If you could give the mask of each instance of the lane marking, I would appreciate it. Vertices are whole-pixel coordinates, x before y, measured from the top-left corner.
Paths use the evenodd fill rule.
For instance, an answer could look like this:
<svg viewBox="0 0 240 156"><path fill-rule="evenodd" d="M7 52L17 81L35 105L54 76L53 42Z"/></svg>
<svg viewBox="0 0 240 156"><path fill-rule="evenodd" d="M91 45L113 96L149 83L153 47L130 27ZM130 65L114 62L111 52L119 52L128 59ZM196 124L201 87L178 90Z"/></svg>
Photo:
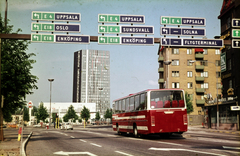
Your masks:
<svg viewBox="0 0 240 156"><path fill-rule="evenodd" d="M214 150L222 152L227 152L237 154L239 154L240 152L238 152L226 150L213 149L211 150Z"/></svg>
<svg viewBox="0 0 240 156"><path fill-rule="evenodd" d="M199 140L213 142L227 143L230 143L237 144L240 142L238 141L224 140L220 139L212 138L211 139L207 138L195 137L197 138L189 138L187 139L195 140Z"/></svg>
<svg viewBox="0 0 240 156"><path fill-rule="evenodd" d="M74 136L70 136L72 138L76 138Z"/></svg>
<svg viewBox="0 0 240 156"><path fill-rule="evenodd" d="M94 154L89 152L68 152L58 151L60 152L55 152L52 154L61 155L68 155L66 156L71 155L81 155L79 154L83 155L96 156L98 156Z"/></svg>
<svg viewBox="0 0 240 156"><path fill-rule="evenodd" d="M223 148L228 149L240 149L240 147L235 147L223 146Z"/></svg>
<svg viewBox="0 0 240 156"><path fill-rule="evenodd" d="M65 136L68 136L68 134L65 134Z"/></svg>
<svg viewBox="0 0 240 156"><path fill-rule="evenodd" d="M169 148L154 148L152 147L147 150L152 150L167 151L185 151L199 153L212 155L223 156L227 156L225 155L219 154L206 152L191 150L187 149L183 149Z"/></svg>
<svg viewBox="0 0 240 156"><path fill-rule="evenodd" d="M172 143L166 142L159 142L157 143L167 144L179 146L184 146L181 144Z"/></svg>
<svg viewBox="0 0 240 156"><path fill-rule="evenodd" d="M117 153L128 156L133 156L133 155L122 152L118 151L114 151Z"/></svg>
<svg viewBox="0 0 240 156"><path fill-rule="evenodd" d="M98 147L102 147L102 146L97 144L91 143L90 144Z"/></svg>
<svg viewBox="0 0 240 156"><path fill-rule="evenodd" d="M79 140L83 142L87 142L87 141L80 139Z"/></svg>

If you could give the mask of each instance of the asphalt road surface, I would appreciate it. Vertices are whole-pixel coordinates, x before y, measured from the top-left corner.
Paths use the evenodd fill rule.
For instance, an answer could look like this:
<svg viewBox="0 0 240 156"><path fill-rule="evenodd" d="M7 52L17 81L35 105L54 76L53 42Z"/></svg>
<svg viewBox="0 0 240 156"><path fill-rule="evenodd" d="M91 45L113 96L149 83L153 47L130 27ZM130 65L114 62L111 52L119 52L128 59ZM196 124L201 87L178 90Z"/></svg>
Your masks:
<svg viewBox="0 0 240 156"><path fill-rule="evenodd" d="M168 139L162 138L157 135L153 135L143 136L139 138L135 138L130 134L125 134L119 135L109 127L105 126L94 126L85 129L81 126L75 126L73 130L62 130L33 128L33 134L26 147L26 152L28 156L45 155L50 155L55 156L66 155L75 156L73 155L88 156L111 156L115 155L120 156L157 156L155 155L167 156L171 155L178 156L186 155L209 156L227 156L231 155L240 156L240 136L235 134L212 133L204 131L189 131L182 135L174 135Z"/></svg>

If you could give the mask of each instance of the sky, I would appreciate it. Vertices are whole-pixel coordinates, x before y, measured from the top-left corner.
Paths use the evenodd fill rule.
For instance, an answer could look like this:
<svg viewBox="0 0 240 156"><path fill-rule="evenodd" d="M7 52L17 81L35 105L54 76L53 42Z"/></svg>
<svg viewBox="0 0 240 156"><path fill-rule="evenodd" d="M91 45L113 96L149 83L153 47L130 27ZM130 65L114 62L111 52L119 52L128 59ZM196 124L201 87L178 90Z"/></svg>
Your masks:
<svg viewBox="0 0 240 156"><path fill-rule="evenodd" d="M90 42L90 44L70 44L48 43L31 43L28 47L27 53L34 53L37 55L31 58L37 60L30 72L38 77L37 90L31 90L35 93L26 96L26 101L32 101L34 106L38 106L41 101L46 102L50 102L50 87L49 78L53 78L52 89L52 93L51 102L71 102L73 89L73 68L74 52L84 49L105 50L110 52L110 105L112 105L112 101L121 97L147 89L155 89L159 88L158 81L159 76L158 71L158 51L159 43L152 46L114 45L100 45L96 42ZM77 23L73 22L71 24L81 24L81 33L71 33L71 34L80 35L101 36L98 33L98 25L102 24L98 22L98 14L145 15L145 24L135 24L137 25L154 27L154 35L148 35L148 37L160 38L160 27L164 26L160 24L160 16L166 16L189 17L200 17L206 19L206 38L212 39L216 36L220 36L220 21L217 17L219 16L222 4L222 0L8 0L8 12L7 16L10 21L8 25L12 25L15 32L18 28L22 29L21 34L30 34L36 32L31 32L31 23L36 21L31 21L31 15L32 11L52 12L58 12L81 13L81 22ZM0 0L0 7L1 15L4 19L5 11L5 0Z"/></svg>

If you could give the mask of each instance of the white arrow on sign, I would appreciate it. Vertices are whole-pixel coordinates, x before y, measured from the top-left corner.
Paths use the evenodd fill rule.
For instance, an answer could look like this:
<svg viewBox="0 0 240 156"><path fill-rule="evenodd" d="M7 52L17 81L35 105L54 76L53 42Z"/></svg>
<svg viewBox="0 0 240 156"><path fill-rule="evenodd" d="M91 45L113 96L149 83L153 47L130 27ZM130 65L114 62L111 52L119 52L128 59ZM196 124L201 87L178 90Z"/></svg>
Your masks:
<svg viewBox="0 0 240 156"><path fill-rule="evenodd" d="M238 20L236 20L236 25L238 25Z"/></svg>
<svg viewBox="0 0 240 156"><path fill-rule="evenodd" d="M83 155L96 156L98 156L89 152L68 152L58 151L60 152L55 152L52 154L61 155L67 155L65 156L72 155L81 155L79 154Z"/></svg>
<svg viewBox="0 0 240 156"><path fill-rule="evenodd" d="M100 30L104 30L105 33L105 28L101 26L100 29Z"/></svg>
<svg viewBox="0 0 240 156"><path fill-rule="evenodd" d="M236 45L238 48L238 43L240 42L236 41Z"/></svg>
<svg viewBox="0 0 240 156"><path fill-rule="evenodd" d="M33 27L39 29L39 26L36 24L34 24Z"/></svg>
<svg viewBox="0 0 240 156"><path fill-rule="evenodd" d="M165 43L166 44L167 44L167 40L164 38L163 40Z"/></svg>
<svg viewBox="0 0 240 156"><path fill-rule="evenodd" d="M163 21L167 23L167 19L163 18Z"/></svg>
<svg viewBox="0 0 240 156"><path fill-rule="evenodd" d="M168 30L164 28L163 31L164 32L167 34L168 32Z"/></svg>
<svg viewBox="0 0 240 156"><path fill-rule="evenodd" d="M39 18L39 14L35 13L34 16L38 18Z"/></svg>
<svg viewBox="0 0 240 156"><path fill-rule="evenodd" d="M101 36L100 40L103 41L104 41L105 44L105 38L102 38Z"/></svg>
<svg viewBox="0 0 240 156"><path fill-rule="evenodd" d="M236 31L236 35L237 37L239 32L237 31Z"/></svg>
<svg viewBox="0 0 240 156"><path fill-rule="evenodd" d="M36 35L34 35L33 38L39 40L38 36Z"/></svg>
<svg viewBox="0 0 240 156"><path fill-rule="evenodd" d="M105 22L105 17L104 16L100 16L101 21L103 18L104 20Z"/></svg>

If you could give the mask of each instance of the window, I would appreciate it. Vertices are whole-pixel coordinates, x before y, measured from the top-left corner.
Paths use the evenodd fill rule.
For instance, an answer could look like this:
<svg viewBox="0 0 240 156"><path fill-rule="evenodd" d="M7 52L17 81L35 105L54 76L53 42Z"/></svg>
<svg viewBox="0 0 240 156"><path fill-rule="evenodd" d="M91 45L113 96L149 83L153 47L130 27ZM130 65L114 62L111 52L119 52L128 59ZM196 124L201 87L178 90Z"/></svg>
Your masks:
<svg viewBox="0 0 240 156"><path fill-rule="evenodd" d="M216 66L220 66L221 64L220 60L216 60L215 63L216 61Z"/></svg>
<svg viewBox="0 0 240 156"><path fill-rule="evenodd" d="M208 54L208 50L207 49L203 49L203 54L207 55Z"/></svg>
<svg viewBox="0 0 240 156"><path fill-rule="evenodd" d="M208 66L208 62L206 61L202 61L201 60L200 65Z"/></svg>
<svg viewBox="0 0 240 156"><path fill-rule="evenodd" d="M190 55L192 54L192 49L187 49L187 54Z"/></svg>
<svg viewBox="0 0 240 156"><path fill-rule="evenodd" d="M134 97L130 97L130 101L129 108L130 110L128 111L133 111L134 109Z"/></svg>
<svg viewBox="0 0 240 156"><path fill-rule="evenodd" d="M140 96L141 95L136 95L135 98L135 110L139 110L140 106L139 108L139 102L140 98L139 100Z"/></svg>
<svg viewBox="0 0 240 156"><path fill-rule="evenodd" d="M172 71L172 77L179 77L179 71Z"/></svg>
<svg viewBox="0 0 240 156"><path fill-rule="evenodd" d="M232 88L232 80L229 80L229 88Z"/></svg>
<svg viewBox="0 0 240 156"><path fill-rule="evenodd" d="M215 54L218 55L220 54L220 49L215 49Z"/></svg>
<svg viewBox="0 0 240 156"><path fill-rule="evenodd" d="M208 72L206 70L205 72L201 72L201 77L208 77Z"/></svg>
<svg viewBox="0 0 240 156"><path fill-rule="evenodd" d="M203 83L202 85L201 83L201 88L206 88L204 89L208 88L208 83Z"/></svg>
<svg viewBox="0 0 240 156"><path fill-rule="evenodd" d="M179 82L173 82L172 84L172 88L179 88Z"/></svg>
<svg viewBox="0 0 240 156"><path fill-rule="evenodd" d="M221 72L216 72L216 78L220 78L221 76Z"/></svg>
<svg viewBox="0 0 240 156"><path fill-rule="evenodd" d="M231 59L228 59L228 70L231 70Z"/></svg>
<svg viewBox="0 0 240 156"><path fill-rule="evenodd" d="M187 73L187 77L192 77L192 71L188 71Z"/></svg>
<svg viewBox="0 0 240 156"><path fill-rule="evenodd" d="M147 108L146 103L146 97L144 92L142 95L141 93L140 100L140 106L139 110L145 110Z"/></svg>
<svg viewBox="0 0 240 156"><path fill-rule="evenodd" d="M188 88L193 88L193 86L192 82L188 82Z"/></svg>
<svg viewBox="0 0 240 156"><path fill-rule="evenodd" d="M172 54L179 54L179 49L174 49L176 48L172 49Z"/></svg>
<svg viewBox="0 0 240 156"><path fill-rule="evenodd" d="M193 64L191 61L193 60L187 60L187 64L188 66L192 66Z"/></svg>
<svg viewBox="0 0 240 156"><path fill-rule="evenodd" d="M179 60L172 60L172 65L175 66L179 66Z"/></svg>

